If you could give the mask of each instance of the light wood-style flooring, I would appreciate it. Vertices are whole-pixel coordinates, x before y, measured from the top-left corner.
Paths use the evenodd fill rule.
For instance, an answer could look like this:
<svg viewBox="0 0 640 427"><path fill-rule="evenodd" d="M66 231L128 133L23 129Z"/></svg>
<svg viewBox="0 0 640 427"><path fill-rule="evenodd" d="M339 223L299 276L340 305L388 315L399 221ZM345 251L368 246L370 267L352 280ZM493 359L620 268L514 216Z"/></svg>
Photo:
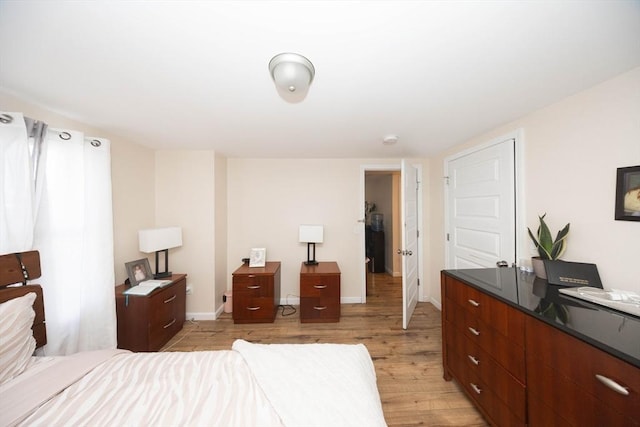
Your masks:
<svg viewBox="0 0 640 427"><path fill-rule="evenodd" d="M486 426L486 423L454 381L446 382L442 377L441 330L441 312L429 303L419 302L407 331L402 329L402 303L400 278L394 278L384 273L370 274L370 286L366 304L342 304L340 323L300 324L298 312L291 315L292 309L285 306L283 316L282 307L274 323L241 325L234 324L230 314L224 314L215 321L187 322L183 330L164 347L163 351L230 350L233 340L238 339L262 343L362 343L366 345L374 363L385 418L389 426Z"/></svg>

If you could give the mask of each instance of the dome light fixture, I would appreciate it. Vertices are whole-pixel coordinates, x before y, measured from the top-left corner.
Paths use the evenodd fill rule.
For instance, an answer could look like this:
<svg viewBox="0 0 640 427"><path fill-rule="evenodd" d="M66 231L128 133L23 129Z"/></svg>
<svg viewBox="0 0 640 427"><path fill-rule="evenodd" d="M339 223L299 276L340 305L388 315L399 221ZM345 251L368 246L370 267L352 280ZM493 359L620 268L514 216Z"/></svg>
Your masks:
<svg viewBox="0 0 640 427"><path fill-rule="evenodd" d="M292 93L306 93L315 75L315 69L312 63L308 59L301 55L294 53L282 53L273 57L269 63L269 70L277 88L281 91Z"/></svg>
<svg viewBox="0 0 640 427"><path fill-rule="evenodd" d="M383 144L386 145L393 145L397 143L398 141L398 137L395 135L388 135L383 138Z"/></svg>

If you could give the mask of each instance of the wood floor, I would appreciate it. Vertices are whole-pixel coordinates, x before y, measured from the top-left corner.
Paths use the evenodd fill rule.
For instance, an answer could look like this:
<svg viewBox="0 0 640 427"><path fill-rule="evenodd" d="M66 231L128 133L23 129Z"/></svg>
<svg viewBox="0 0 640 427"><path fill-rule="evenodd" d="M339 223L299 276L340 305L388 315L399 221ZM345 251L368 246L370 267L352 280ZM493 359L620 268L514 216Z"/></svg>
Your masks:
<svg viewBox="0 0 640 427"><path fill-rule="evenodd" d="M402 305L400 280L383 273L370 274L370 290L366 304L343 304L340 323L314 324L300 324L298 313L290 314L294 310L285 306L283 315L282 307L275 322L267 324L237 325L232 322L231 314L224 314L216 321L187 322L183 330L164 347L163 351L185 351L230 349L232 342L239 338L258 343L362 343L366 345L374 363L385 418L389 426L486 426L487 424L454 382L447 382L442 379L441 322L440 312L431 303L418 303L408 330L402 330Z"/></svg>

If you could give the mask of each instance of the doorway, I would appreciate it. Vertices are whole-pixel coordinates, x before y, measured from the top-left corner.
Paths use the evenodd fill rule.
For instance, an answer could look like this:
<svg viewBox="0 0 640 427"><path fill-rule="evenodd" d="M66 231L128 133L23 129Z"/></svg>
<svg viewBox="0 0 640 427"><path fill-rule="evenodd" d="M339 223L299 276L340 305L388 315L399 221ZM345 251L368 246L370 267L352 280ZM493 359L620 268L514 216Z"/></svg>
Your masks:
<svg viewBox="0 0 640 427"><path fill-rule="evenodd" d="M363 213L359 221L362 225L361 254L366 260L365 211L365 201L379 203L369 195L370 200L365 200L365 176L391 175L391 188L388 192L392 201L387 211L392 215L390 219L383 216L383 230L385 230L385 248L392 248L390 254L385 253L386 264L382 271L386 277L394 279L393 257L400 257L401 268L396 267L395 271L400 273L399 279L402 283L403 308L403 328L406 329L417 301L424 301L423 289L419 286L424 274L422 256L422 240L419 232L422 222L422 193L420 186L422 173L420 164L415 165L409 164L406 160L402 160L400 164L366 165L361 166L360 205ZM361 302L366 304L366 281L368 268L362 268ZM394 175L398 182L394 196L393 186ZM396 218L396 232L393 231L394 217ZM394 210L393 205L399 214L393 215ZM380 199L384 203L388 203L388 199ZM376 205L376 212L380 208ZM372 219L367 215L367 220ZM390 233L391 237L386 236Z"/></svg>
<svg viewBox="0 0 640 427"><path fill-rule="evenodd" d="M402 277L402 272L401 256L396 253L401 245L400 202L400 170L391 170L383 171L375 170L365 172L365 240L366 256L369 260L367 269L370 274L387 274L393 277Z"/></svg>

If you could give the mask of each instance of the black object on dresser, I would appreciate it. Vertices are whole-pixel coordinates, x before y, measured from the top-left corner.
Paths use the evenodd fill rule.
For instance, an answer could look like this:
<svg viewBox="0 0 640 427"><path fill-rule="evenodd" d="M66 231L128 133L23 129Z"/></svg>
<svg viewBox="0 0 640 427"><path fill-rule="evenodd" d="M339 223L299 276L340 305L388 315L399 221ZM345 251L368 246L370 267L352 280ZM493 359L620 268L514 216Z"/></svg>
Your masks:
<svg viewBox="0 0 640 427"><path fill-rule="evenodd" d="M122 294L128 288L123 284L116 287L116 303L118 348L139 352L144 351L158 351L179 331L183 328L186 315L186 274L174 274L167 280L171 280L170 284L155 290L148 295L141 296Z"/></svg>

